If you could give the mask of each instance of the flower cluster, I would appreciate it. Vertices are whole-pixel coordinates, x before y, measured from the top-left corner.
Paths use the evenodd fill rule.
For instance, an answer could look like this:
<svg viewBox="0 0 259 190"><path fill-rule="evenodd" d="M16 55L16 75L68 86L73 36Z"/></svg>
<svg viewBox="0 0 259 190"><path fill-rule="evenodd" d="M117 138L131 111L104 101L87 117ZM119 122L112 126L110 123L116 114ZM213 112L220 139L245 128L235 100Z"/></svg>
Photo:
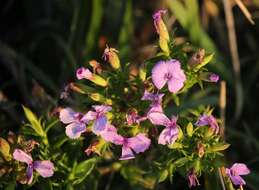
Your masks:
<svg viewBox="0 0 259 190"><path fill-rule="evenodd" d="M146 78L147 70L141 79L144 83L149 83L143 88L141 101L149 101L149 105L145 110L143 115L143 110L134 108L123 115L126 117L121 117L122 113L118 112L112 104L123 97L113 95L109 97L94 92L88 93L92 100L102 102L102 104L92 106L92 109L85 113L77 112L68 107L61 110L59 115L60 121L66 124L66 134L69 138L74 139L79 138L83 132L89 131L105 141L122 147L121 155L119 160L125 160L134 159L136 154L142 153L150 148L152 136L156 139L158 144L166 146L173 150L179 148L182 156L179 160L189 162L185 167L187 178L189 183L189 187L199 185L198 177L201 175L201 169L198 163L201 163L203 158L212 161L217 154L214 152L225 150L229 145L225 144L221 145L220 138L220 126L217 120L211 113L211 111L205 111L190 121L187 127L182 126L183 124L181 116L176 114L168 118L166 112L168 96L177 96L184 92L195 84L203 81L216 83L220 79L217 74L209 72L203 68L212 58L214 54L206 55L204 49L201 49L193 55L186 64L177 59L172 59L171 53L170 36L161 16L167 12L162 9L153 15L155 28L159 36L159 45L165 58L155 62L150 72L152 82ZM83 66L76 71L76 76L78 80L86 79L98 86L106 88L106 92L114 85L118 84L111 80L111 85L100 65L98 63L98 67L101 72L91 71ZM231 179L234 184L242 186L246 182L239 176L248 174L249 171L245 164L234 164L230 169L226 168L226 175ZM113 69L119 72L123 69L116 49L107 47L104 52L103 57L105 61L109 62ZM138 127L134 135L124 135L128 133L121 129L120 124L126 124L129 126L136 126ZM150 135L149 130L143 128L142 125L148 125L157 130L156 126L164 126L159 135ZM86 151L87 154L93 150L96 145L92 145ZM186 130L188 138L183 139L183 130ZM94 93L102 98L92 98ZM118 120L108 115L118 116ZM122 90L128 93L128 87ZM109 105L106 104L109 99ZM196 126L193 130L193 125Z"/></svg>
<svg viewBox="0 0 259 190"><path fill-rule="evenodd" d="M55 153L62 145L82 141L86 138L90 145L84 150L88 157L93 151L109 163L113 162L109 169L127 168L136 162L127 161L121 162L117 160L130 160L135 159L137 154L147 152L141 155L149 165L152 175L155 179L153 184L164 181L167 177L171 179L174 172L178 172L187 179L189 187L200 185L198 178L205 172L218 171L216 161L229 146L221 137L221 124L213 115L210 107L194 110L186 109L184 113L171 110L173 102L177 105L182 101L182 94L186 94L191 87L198 83L202 88L204 82L218 83L219 75L210 72L204 67L213 58L213 54L206 54L205 49L200 49L193 54L190 59L181 59L188 57L184 51L182 56L175 56L173 43L162 17L168 11L160 10L153 15L155 29L159 37L159 52L157 57L148 61L140 67L138 75L132 77L129 66L121 62L118 55L119 51L107 46L103 54L104 61L110 64L112 70L102 68L102 64L92 60L88 66L78 68L75 74L78 81L73 82L66 86L65 91L61 96L64 101L68 100L70 90L79 93L84 96L85 104L76 104L85 107L73 108L69 107L57 108L59 115L59 120L65 125L65 132L52 148L48 139L48 132L51 127L43 127L39 119L30 111L24 107L25 114L30 122L35 134L43 142L30 141L29 152L18 141L10 147L4 139L0 138L0 150L6 161L24 162L17 165L18 171L25 171L25 184L32 184L34 170L43 178L53 176L54 170L59 174L68 174L66 183L76 185L82 182L90 172L84 170L93 170L98 159L94 157L79 163L76 157L71 163L63 152ZM241 163L237 163L229 168L224 168L222 174L226 184L230 183L241 187L246 184L241 176L251 173L246 165ZM35 144L39 145L40 151L40 160L34 161L30 155ZM134 178L143 177L138 173L147 173L135 168L129 170ZM121 154L119 158L114 159L114 147L119 147ZM128 170L122 170L123 175L128 175ZM79 145L84 148L85 141ZM50 160L58 162L55 166ZM73 163L70 169L63 162L68 165ZM108 154L104 156L103 152ZM41 159L48 158L48 160Z"/></svg>
<svg viewBox="0 0 259 190"><path fill-rule="evenodd" d="M52 162L48 160L39 161L41 160L39 160L33 161L32 157L24 152L23 150L19 149L15 149L13 153L13 159L14 159L18 161L23 162L27 164L26 175L26 182L27 184L31 184L33 180L33 170L36 170L42 177L47 178L45 177L50 177L53 175L54 171L54 166Z"/></svg>

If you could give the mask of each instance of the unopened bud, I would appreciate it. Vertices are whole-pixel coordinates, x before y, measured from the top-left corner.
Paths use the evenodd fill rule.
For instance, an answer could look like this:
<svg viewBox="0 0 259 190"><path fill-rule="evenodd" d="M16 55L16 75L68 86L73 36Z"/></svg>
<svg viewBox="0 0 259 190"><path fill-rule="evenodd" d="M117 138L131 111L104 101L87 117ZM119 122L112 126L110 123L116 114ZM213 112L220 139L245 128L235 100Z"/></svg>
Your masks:
<svg viewBox="0 0 259 190"><path fill-rule="evenodd" d="M76 75L79 80L83 79L87 79L91 81L97 85L104 87L106 87L108 83L107 82L107 81L100 76L93 73L88 69L87 69L83 67L82 67L78 69L77 68Z"/></svg>
<svg viewBox="0 0 259 190"><path fill-rule="evenodd" d="M203 157L205 152L205 148L203 144L201 143L200 143L197 145L198 155L201 159Z"/></svg>
<svg viewBox="0 0 259 190"><path fill-rule="evenodd" d="M109 48L108 45L104 51L103 56L103 58L104 60L109 62L113 68L117 70L118 68L119 70L121 66L120 65L120 60L117 54L118 54L118 50L117 50L114 48Z"/></svg>
<svg viewBox="0 0 259 190"><path fill-rule="evenodd" d="M168 31L164 22L162 18L162 14L166 13L166 10L160 10L153 14L154 24L156 30L159 35L159 42L160 48L164 51L166 55L169 55L170 52L168 44L170 40Z"/></svg>
<svg viewBox="0 0 259 190"><path fill-rule="evenodd" d="M112 105L112 100L110 99L105 98L104 96L98 93L92 93L89 95L92 100L99 102L104 103L108 105Z"/></svg>
<svg viewBox="0 0 259 190"><path fill-rule="evenodd" d="M209 82L216 82L214 83L218 82L219 78L219 76L217 74L209 72L204 72L200 74L199 77L201 80Z"/></svg>

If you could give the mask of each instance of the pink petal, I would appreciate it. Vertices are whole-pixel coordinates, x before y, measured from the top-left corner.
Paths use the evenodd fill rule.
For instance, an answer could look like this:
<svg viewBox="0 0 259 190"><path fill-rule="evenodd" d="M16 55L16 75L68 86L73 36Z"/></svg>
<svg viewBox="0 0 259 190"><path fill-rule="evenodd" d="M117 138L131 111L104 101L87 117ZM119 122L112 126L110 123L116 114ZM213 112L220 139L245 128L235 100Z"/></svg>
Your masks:
<svg viewBox="0 0 259 190"><path fill-rule="evenodd" d="M179 91L184 85L185 84L181 81L177 79L173 78L169 80L168 83L168 88L170 92L175 93Z"/></svg>
<svg viewBox="0 0 259 190"><path fill-rule="evenodd" d="M88 111L81 119L81 121L83 121L87 123L90 121L95 120L97 116L97 113L93 111Z"/></svg>
<svg viewBox="0 0 259 190"><path fill-rule="evenodd" d="M101 105L94 105L96 106L92 106L95 110L96 112L101 113L103 114L112 110L112 107L111 106Z"/></svg>
<svg viewBox="0 0 259 190"><path fill-rule="evenodd" d="M64 123L64 124L68 124L76 120L75 116L76 112L75 112L70 108L65 108L61 110L59 115L60 121Z"/></svg>
<svg viewBox="0 0 259 190"><path fill-rule="evenodd" d="M242 177L241 177L238 175L232 175L231 169L226 168L226 173L227 175L235 185L245 185L246 184Z"/></svg>
<svg viewBox="0 0 259 190"><path fill-rule="evenodd" d="M73 139L78 138L82 135L80 134L86 131L86 128L84 123L75 122L73 123L72 123L66 126L66 134L69 138Z"/></svg>
<svg viewBox="0 0 259 190"><path fill-rule="evenodd" d="M158 143L159 144L165 145L166 144L172 144L177 140L178 136L178 129L177 127L171 128L170 127L166 127L160 134L159 136Z"/></svg>
<svg viewBox="0 0 259 190"><path fill-rule="evenodd" d="M113 143L117 145L123 145L124 141L124 137L116 133L113 133L112 142Z"/></svg>
<svg viewBox="0 0 259 190"><path fill-rule="evenodd" d="M231 170L233 170L235 174L236 173L238 175L246 175L250 173L250 171L246 165L241 163L236 163L231 167Z"/></svg>
<svg viewBox="0 0 259 190"><path fill-rule="evenodd" d="M46 177L51 177L53 175L54 171L54 166L52 162L48 160L43 160L45 161L35 161L33 164L34 169L43 177L45 178Z"/></svg>
<svg viewBox="0 0 259 190"><path fill-rule="evenodd" d="M122 149L122 154L119 160L125 160L134 159L135 157L132 151L129 147L125 146L123 146Z"/></svg>
<svg viewBox="0 0 259 190"><path fill-rule="evenodd" d="M77 68L76 75L77 79L79 80L83 79L87 79L90 80L93 76L92 72L88 69L83 67L82 67L78 69Z"/></svg>
<svg viewBox="0 0 259 190"><path fill-rule="evenodd" d="M27 184L31 184L33 180L33 165L31 164L27 167L26 172L27 180Z"/></svg>
<svg viewBox="0 0 259 190"><path fill-rule="evenodd" d="M164 88L162 87L166 84L167 80L165 78L165 74L167 74L168 73L167 66L165 61L160 61L153 67L152 72L152 80L155 86L159 89Z"/></svg>
<svg viewBox="0 0 259 190"><path fill-rule="evenodd" d="M161 125L165 126L169 125L170 121L164 113L160 112L149 112L148 114L148 118L151 122L152 124L157 125Z"/></svg>
<svg viewBox="0 0 259 190"><path fill-rule="evenodd" d="M98 135L105 129L107 122L107 118L104 116L100 116L102 117L97 118L93 125L92 130L92 132Z"/></svg>
<svg viewBox="0 0 259 190"><path fill-rule="evenodd" d="M117 134L117 130L113 125L109 124L107 124L105 130L104 129L101 133L100 131L100 135L105 141L110 142L122 142L120 143L118 144L122 144L123 140L124 139Z"/></svg>
<svg viewBox="0 0 259 190"><path fill-rule="evenodd" d="M28 165L32 163L33 161L31 156L27 154L23 151L20 149L15 149L13 153L13 158L18 161L23 162L28 164Z"/></svg>
<svg viewBox="0 0 259 190"><path fill-rule="evenodd" d="M148 100L152 101L154 96L154 94L149 92L146 90L145 89L144 94L141 99L142 100Z"/></svg>
<svg viewBox="0 0 259 190"><path fill-rule="evenodd" d="M150 139L145 136L145 134L141 133L139 134L138 135L134 137L128 138L128 143L127 143L130 148L131 148L137 153L143 152L149 148L151 141Z"/></svg>
<svg viewBox="0 0 259 190"><path fill-rule="evenodd" d="M204 114L203 115L199 117L197 123L196 121L195 125L200 126L205 126L209 124L208 120L208 116Z"/></svg>
<svg viewBox="0 0 259 190"><path fill-rule="evenodd" d="M168 71L172 78L168 81L168 85L169 91L175 93L179 91L184 85L184 83L186 79L186 77L183 70L181 68L181 64L178 60L172 59L166 62L166 63Z"/></svg>

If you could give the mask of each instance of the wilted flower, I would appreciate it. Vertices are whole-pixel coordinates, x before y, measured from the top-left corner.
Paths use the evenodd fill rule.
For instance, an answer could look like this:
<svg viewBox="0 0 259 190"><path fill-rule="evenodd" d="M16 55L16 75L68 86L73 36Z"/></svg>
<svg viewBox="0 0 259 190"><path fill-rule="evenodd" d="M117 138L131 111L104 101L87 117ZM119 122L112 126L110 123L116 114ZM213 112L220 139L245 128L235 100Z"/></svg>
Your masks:
<svg viewBox="0 0 259 190"><path fill-rule="evenodd" d="M100 63L95 60L90 60L92 61L89 61L90 66L93 68L94 73L98 72L96 73L101 74L102 70Z"/></svg>
<svg viewBox="0 0 259 190"><path fill-rule="evenodd" d="M181 64L178 60L172 59L168 61L160 61L153 67L152 72L152 79L155 86L159 89L163 88L166 83L168 83L168 87L169 91L175 93L179 91L184 85L184 83L186 79L186 77L183 70L181 68Z"/></svg>
<svg viewBox="0 0 259 190"><path fill-rule="evenodd" d="M117 50L114 48L109 48L108 45L104 51L103 56L103 58L104 60L109 62L113 68L117 70L118 69L120 68L120 60L117 54L118 54L118 50Z"/></svg>
<svg viewBox="0 0 259 190"><path fill-rule="evenodd" d="M76 76L78 80L85 79L89 80L96 84L97 85L104 87L106 87L108 83L107 82L107 81L100 76L91 72L89 69L82 67L78 69L77 68L76 75Z"/></svg>
<svg viewBox="0 0 259 190"><path fill-rule="evenodd" d="M96 151L96 146L97 146L99 142L97 142L99 141L95 142L89 145L87 149L84 150L86 151L84 151L87 155L88 156L92 153Z"/></svg>
<svg viewBox="0 0 259 190"><path fill-rule="evenodd" d="M107 118L105 114L110 111L111 111L112 108L110 106L102 105L94 105L96 106L91 106L93 107L95 111L90 111L85 114L84 117L87 121L93 121L94 119L94 122L92 130L95 134L99 135L101 131L103 131L105 129L107 122Z"/></svg>
<svg viewBox="0 0 259 190"><path fill-rule="evenodd" d="M235 185L239 185L241 186L246 184L246 183L242 177L240 176L243 175L247 175L251 172L250 171L245 164L241 163L236 163L234 164L233 164L231 168L226 168L226 173L227 175Z"/></svg>
<svg viewBox="0 0 259 190"><path fill-rule="evenodd" d="M205 114L201 115L198 119L198 120L195 124L195 125L200 126L204 126L209 125L211 129L212 129L215 134L218 134L219 130L219 127L217 122L215 118L216 117L211 116L213 115L208 115Z"/></svg>
<svg viewBox="0 0 259 190"><path fill-rule="evenodd" d="M161 112L152 112L149 114L149 118L152 123L156 125L162 125L166 127L160 134L159 136L158 143L163 145L168 144L173 144L176 140L178 137L179 132L177 123L177 117L173 116L172 116L171 120L164 114Z"/></svg>
<svg viewBox="0 0 259 190"><path fill-rule="evenodd" d="M45 177L50 177L53 175L54 171L54 166L52 162L48 160L38 161L40 160L33 161L32 157L24 152L20 149L15 149L13 154L13 158L18 161L23 162L27 164L26 177L27 175L27 183L30 184L32 183L33 177L33 170L36 170L42 177L47 178Z"/></svg>
<svg viewBox="0 0 259 190"><path fill-rule="evenodd" d="M193 169L189 171L187 175L188 179L189 188L193 187L192 186L196 187L194 186L200 185L196 175Z"/></svg>
<svg viewBox="0 0 259 190"><path fill-rule="evenodd" d="M84 115L78 112L74 112L71 108L65 108L60 111L60 116L59 114L60 121L64 123L64 124L68 124L66 127L66 135L71 138L74 139L74 138L78 138L82 135L80 134L86 131L86 126L85 126L88 122L88 120L84 117L82 116Z"/></svg>
<svg viewBox="0 0 259 190"><path fill-rule="evenodd" d="M199 49L198 51L193 54L188 63L190 65L188 66L194 67L201 63L203 61L205 54L205 49Z"/></svg>

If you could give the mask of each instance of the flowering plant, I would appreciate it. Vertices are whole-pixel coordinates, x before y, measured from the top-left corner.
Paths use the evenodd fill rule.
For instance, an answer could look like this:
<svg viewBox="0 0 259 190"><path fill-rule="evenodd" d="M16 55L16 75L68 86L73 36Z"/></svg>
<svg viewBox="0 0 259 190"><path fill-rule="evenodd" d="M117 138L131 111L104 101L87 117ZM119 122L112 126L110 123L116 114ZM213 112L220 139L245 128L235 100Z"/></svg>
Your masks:
<svg viewBox="0 0 259 190"><path fill-rule="evenodd" d="M223 130L220 121L212 114L213 110L210 106L201 106L196 109L186 109L182 112L171 109L180 105L186 96L197 83L202 89L205 81L217 84L219 76L208 71L205 67L213 58L213 54L208 54L202 49L195 52L190 56L185 50L185 46L176 44L171 37L161 16L167 11L161 10L153 15L155 28L159 36L159 50L156 56L148 60L140 67L137 75L132 74L129 64L121 64L117 49L106 47L103 57L112 67L93 61L86 67L78 68L75 75L78 81L68 85L61 96L67 106L63 106L57 109L58 117L49 117L45 123L38 119L28 108L24 107L25 113L30 123L23 126L20 136L16 137L13 133L8 135L6 140L1 137L1 151L3 158L0 164L6 167L2 175L9 179L0 183L10 186L18 182L30 185L39 183L46 189L65 189L98 188L97 182L109 173L111 177L117 172L133 186L141 186L147 189L153 189L168 178L173 183L173 178L176 173L186 179L189 187L200 185L199 178L204 175L219 172L223 187L229 189L234 189L233 184L242 189L246 182L239 176L248 174L249 170L245 164L237 163L230 168L224 168L223 151L229 147L222 137ZM37 171L42 178L37 175L33 181L33 170ZM34 161L29 154L33 154L40 160ZM34 136L36 141L29 141L25 139ZM59 120L63 124L59 127ZM36 144L36 150L32 150ZM27 167L22 163L26 163Z"/></svg>

